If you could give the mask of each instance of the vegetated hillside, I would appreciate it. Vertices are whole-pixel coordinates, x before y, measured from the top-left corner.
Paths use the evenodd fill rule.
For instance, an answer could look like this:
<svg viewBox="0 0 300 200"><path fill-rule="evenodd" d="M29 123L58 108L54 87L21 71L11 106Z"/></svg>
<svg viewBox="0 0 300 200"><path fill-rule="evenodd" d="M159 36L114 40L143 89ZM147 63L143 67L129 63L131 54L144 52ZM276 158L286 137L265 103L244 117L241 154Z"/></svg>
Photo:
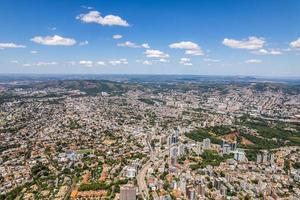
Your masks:
<svg viewBox="0 0 300 200"><path fill-rule="evenodd" d="M130 89L135 89L141 87L136 84L131 84L122 82L118 82L102 80L101 81L97 80L56 80L54 81L49 81L35 82L28 84L13 86L12 85L11 89L16 88L21 88L26 89L30 88L35 89L59 88L62 88L70 90L79 90L88 94L95 94L103 92L115 93L124 92Z"/></svg>

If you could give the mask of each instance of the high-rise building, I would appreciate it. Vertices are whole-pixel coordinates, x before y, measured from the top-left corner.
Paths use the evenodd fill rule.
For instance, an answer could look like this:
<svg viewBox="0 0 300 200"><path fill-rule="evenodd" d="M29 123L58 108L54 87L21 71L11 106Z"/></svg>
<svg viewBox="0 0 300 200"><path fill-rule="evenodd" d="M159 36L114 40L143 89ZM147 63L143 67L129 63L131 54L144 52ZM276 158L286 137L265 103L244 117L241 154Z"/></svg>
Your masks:
<svg viewBox="0 0 300 200"><path fill-rule="evenodd" d="M196 196L195 189L191 186L190 185L187 189L186 193L188 200L196 200Z"/></svg>
<svg viewBox="0 0 300 200"><path fill-rule="evenodd" d="M198 195L203 197L204 195L205 197L205 191L206 193L205 188L205 184L201 183L198 185L197 186L197 193Z"/></svg>
<svg viewBox="0 0 300 200"><path fill-rule="evenodd" d="M234 153L234 159L239 162L247 161L246 160L245 152L241 149L237 149Z"/></svg>
<svg viewBox="0 0 300 200"><path fill-rule="evenodd" d="M235 141L232 143L230 143L231 149L231 151L235 151L237 148L237 142Z"/></svg>
<svg viewBox="0 0 300 200"><path fill-rule="evenodd" d="M203 147L202 143L198 142L196 144L196 153L197 155L201 155L203 152Z"/></svg>
<svg viewBox="0 0 300 200"><path fill-rule="evenodd" d="M120 191L120 200L136 200L136 189L133 185L129 184L121 186Z"/></svg>
<svg viewBox="0 0 300 200"><path fill-rule="evenodd" d="M210 149L211 147L211 142L209 138L207 138L203 140L203 148L206 149Z"/></svg>
<svg viewBox="0 0 300 200"><path fill-rule="evenodd" d="M176 131L170 135L169 138L169 146L170 146L174 145L178 143L178 139L179 135L178 137L178 132Z"/></svg>
<svg viewBox="0 0 300 200"><path fill-rule="evenodd" d="M222 184L220 188L220 192L222 196L223 194L224 198L225 196L226 198L227 190L226 186Z"/></svg>
<svg viewBox="0 0 300 200"><path fill-rule="evenodd" d="M182 177L180 180L179 185L179 189L183 195L184 197L186 193L186 179Z"/></svg>
<svg viewBox="0 0 300 200"><path fill-rule="evenodd" d="M229 144L224 144L222 148L222 153L225 154L230 154L231 150L231 148Z"/></svg>
<svg viewBox="0 0 300 200"><path fill-rule="evenodd" d="M261 163L262 161L262 156L259 152L259 154L257 154L257 163Z"/></svg>
<svg viewBox="0 0 300 200"><path fill-rule="evenodd" d="M170 157L177 157L178 156L178 152L179 150L177 146L172 146L171 148L170 146L169 154L170 152Z"/></svg>
<svg viewBox="0 0 300 200"><path fill-rule="evenodd" d="M229 151L236 151L237 147L237 142L235 141L232 142L230 141L231 142L224 140L222 142L221 148L222 146L223 151L225 146L225 148L229 148Z"/></svg>

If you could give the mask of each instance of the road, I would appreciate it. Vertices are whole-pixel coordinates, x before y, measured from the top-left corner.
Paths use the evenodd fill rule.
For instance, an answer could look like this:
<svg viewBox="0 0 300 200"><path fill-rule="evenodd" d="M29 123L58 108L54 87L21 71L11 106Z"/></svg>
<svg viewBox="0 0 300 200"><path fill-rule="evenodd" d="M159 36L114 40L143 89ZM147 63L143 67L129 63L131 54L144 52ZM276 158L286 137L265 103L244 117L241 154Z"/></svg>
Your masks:
<svg viewBox="0 0 300 200"><path fill-rule="evenodd" d="M143 165L136 178L137 178L137 184L141 195L144 200L150 199L149 198L149 193L146 181L145 180L146 175L148 170L151 166L152 162L160 155L164 155L168 153L168 149L162 152L154 152L152 149L152 148L148 141L147 143L150 149L150 159Z"/></svg>

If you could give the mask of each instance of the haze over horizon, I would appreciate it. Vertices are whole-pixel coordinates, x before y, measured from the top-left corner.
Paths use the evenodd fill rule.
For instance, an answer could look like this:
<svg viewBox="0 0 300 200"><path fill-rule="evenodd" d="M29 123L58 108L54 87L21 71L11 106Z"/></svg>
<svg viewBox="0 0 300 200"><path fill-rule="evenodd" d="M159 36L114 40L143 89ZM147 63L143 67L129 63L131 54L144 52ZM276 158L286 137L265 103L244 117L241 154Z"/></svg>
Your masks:
<svg viewBox="0 0 300 200"><path fill-rule="evenodd" d="M48 0L38 1L29 0L25 1L9 0L3 0L0 4L0 24L1 28L0 37L0 74L8 74L12 73L23 74L156 74L221 75L263 76L282 77L300 77L300 30L296 24L300 24L300 1L294 0L262 1L258 0L254 1L248 0L240 1L236 0L220 1L183 1L175 0L170 3L166 1L149 0L135 1L108 0L102 1L52 1Z"/></svg>

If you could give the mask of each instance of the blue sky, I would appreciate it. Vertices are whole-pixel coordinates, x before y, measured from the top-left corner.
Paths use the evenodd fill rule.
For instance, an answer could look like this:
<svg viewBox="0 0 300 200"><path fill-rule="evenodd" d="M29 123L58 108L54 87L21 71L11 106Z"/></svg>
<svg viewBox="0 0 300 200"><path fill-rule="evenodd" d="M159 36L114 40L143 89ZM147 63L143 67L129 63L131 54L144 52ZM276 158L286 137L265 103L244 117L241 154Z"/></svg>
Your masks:
<svg viewBox="0 0 300 200"><path fill-rule="evenodd" d="M0 5L0 73L75 74L189 74L212 75L248 75L271 76L300 76L300 0L195 0L185 1L174 0L170 1L154 0L97 0L93 1L67 0L1 0Z"/></svg>

